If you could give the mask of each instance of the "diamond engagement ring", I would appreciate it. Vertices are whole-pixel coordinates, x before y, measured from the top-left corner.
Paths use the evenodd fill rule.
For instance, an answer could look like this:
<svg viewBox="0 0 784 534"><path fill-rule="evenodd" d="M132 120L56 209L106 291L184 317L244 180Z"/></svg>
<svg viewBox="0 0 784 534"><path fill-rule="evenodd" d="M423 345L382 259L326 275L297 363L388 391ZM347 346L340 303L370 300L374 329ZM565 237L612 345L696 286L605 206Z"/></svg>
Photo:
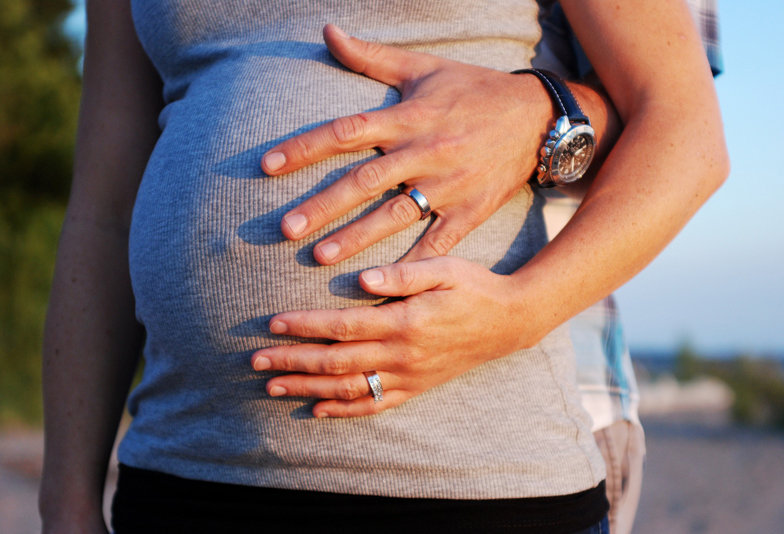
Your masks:
<svg viewBox="0 0 784 534"><path fill-rule="evenodd" d="M411 188L411 190L406 193L417 205L421 211L421 215L420 220L424 220L430 216L432 212L430 205L426 197L420 192L415 188Z"/></svg>
<svg viewBox="0 0 784 534"><path fill-rule="evenodd" d="M381 402L383 399L383 389L380 378L376 371L372 371L364 373L370 386L373 397L375 403Z"/></svg>

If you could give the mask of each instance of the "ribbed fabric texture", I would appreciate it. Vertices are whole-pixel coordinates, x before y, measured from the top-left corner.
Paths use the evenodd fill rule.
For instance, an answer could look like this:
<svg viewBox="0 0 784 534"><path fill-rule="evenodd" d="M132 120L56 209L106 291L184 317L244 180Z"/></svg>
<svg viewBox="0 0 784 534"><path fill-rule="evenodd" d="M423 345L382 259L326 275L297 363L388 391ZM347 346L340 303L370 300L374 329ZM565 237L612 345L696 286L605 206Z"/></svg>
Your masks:
<svg viewBox="0 0 784 534"><path fill-rule="evenodd" d="M315 236L299 242L288 242L279 231L282 214L376 154L372 151L341 155L283 177L269 178L259 169L262 154L281 140L340 116L398 103L400 94L383 84L345 70L329 54L321 38L322 25L332 21L356 36L507 71L527 67L539 32L533 0L482 3L465 1L385 2L380 1L318 2L221 0L152 2L133 0L133 16L141 42L164 80L165 107L159 119L162 133L149 162L137 198L131 230L130 265L138 318L147 330L145 375L128 402L134 420L119 449L121 463L200 480L283 488L406 497L481 499L564 495L595 487L604 477L604 467L590 431L590 418L580 409L571 347L566 329L558 329L535 348L495 360L380 415L353 419L315 419L310 415L313 399L268 397L263 386L272 374L253 372L249 356L255 348L299 341L268 332L269 316L283 311L371 305L380 301L360 289L356 276L364 269L397 261L412 245L429 224L423 221L334 267L319 266L312 258L313 245L322 237L391 197L392 191L355 210ZM526 188L454 249L453 253L506 275L525 264L546 242L539 197Z"/></svg>

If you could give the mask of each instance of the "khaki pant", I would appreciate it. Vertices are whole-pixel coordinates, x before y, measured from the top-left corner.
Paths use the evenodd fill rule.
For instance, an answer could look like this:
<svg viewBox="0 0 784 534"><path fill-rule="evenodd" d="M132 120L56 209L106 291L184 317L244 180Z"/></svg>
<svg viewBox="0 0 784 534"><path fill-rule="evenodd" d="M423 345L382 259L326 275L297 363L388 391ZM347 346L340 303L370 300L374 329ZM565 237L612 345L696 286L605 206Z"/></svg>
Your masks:
<svg viewBox="0 0 784 534"><path fill-rule="evenodd" d="M610 506L609 516L610 534L631 534L640 496L646 450L644 433L641 425L625 421L619 421L608 427L597 431L593 434L605 460L607 471L606 486L607 496Z"/></svg>

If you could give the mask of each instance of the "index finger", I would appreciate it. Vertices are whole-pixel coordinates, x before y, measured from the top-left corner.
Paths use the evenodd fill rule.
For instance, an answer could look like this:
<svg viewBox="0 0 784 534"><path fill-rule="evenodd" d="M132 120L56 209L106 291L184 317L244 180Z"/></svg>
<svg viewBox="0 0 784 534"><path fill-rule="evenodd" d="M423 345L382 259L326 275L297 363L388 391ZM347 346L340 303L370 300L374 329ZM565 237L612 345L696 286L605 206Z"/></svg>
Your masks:
<svg viewBox="0 0 784 534"><path fill-rule="evenodd" d="M357 341L385 339L396 333L393 316L383 307L362 306L335 310L318 310L286 312L274 316L270 321L270 329L272 333L312 338L321 338L339 341Z"/></svg>
<svg viewBox="0 0 784 534"><path fill-rule="evenodd" d="M385 145L394 138L400 122L393 119L393 107L380 110L366 112L338 118L284 141L271 149L263 156L261 164L263 171L269 175L277 175L289 173L337 154L353 151L365 150Z"/></svg>

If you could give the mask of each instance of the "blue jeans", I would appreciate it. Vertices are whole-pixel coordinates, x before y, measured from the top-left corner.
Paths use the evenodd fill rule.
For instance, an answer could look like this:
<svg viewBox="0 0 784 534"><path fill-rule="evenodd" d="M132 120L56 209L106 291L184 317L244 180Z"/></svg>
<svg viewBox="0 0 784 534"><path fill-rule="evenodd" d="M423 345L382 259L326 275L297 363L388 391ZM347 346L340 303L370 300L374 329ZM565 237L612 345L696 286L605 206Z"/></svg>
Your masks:
<svg viewBox="0 0 784 534"><path fill-rule="evenodd" d="M606 516L600 522L584 530L575 534L609 534L609 524L608 517Z"/></svg>

